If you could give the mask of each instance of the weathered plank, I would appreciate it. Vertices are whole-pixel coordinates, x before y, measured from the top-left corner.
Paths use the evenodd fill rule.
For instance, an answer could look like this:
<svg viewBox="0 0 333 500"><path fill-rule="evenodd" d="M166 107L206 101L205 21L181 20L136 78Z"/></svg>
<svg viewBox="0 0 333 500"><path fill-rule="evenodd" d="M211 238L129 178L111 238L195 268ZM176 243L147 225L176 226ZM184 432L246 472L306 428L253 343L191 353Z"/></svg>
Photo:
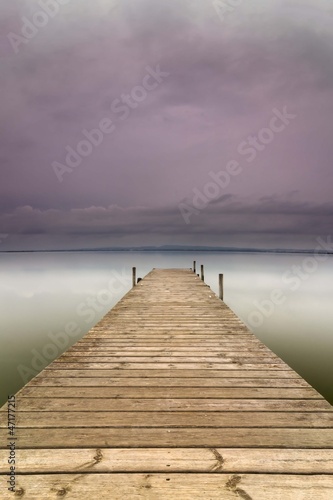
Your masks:
<svg viewBox="0 0 333 500"><path fill-rule="evenodd" d="M221 332L217 333L215 332L213 336L209 335L209 333L198 335L179 335L169 334L149 336L140 334L135 335L128 333L128 335L123 328L121 335L105 331L105 335L102 337L91 337L90 334L86 337L82 338L75 346L96 345L105 345L105 346L121 344L122 345L143 345L141 344L149 345L170 343L170 345L180 345L184 346L197 345L215 345L220 346L229 345L234 346L238 344L243 345L249 343L249 345L257 345L259 348L260 341L249 334L245 335L235 335L229 336Z"/></svg>
<svg viewBox="0 0 333 500"><path fill-rule="evenodd" d="M236 356L227 355L221 356L190 356L184 355L180 357L151 355L147 356L104 356L82 355L78 357L67 354L54 361L55 365L63 363L108 363L111 357L113 362L118 363L122 362L139 363L167 363L171 362L184 363L204 363L227 364L237 362L262 365L263 364L287 366L282 360L273 356L269 357L267 356L263 358L261 356L257 361L257 357L250 357L239 354Z"/></svg>
<svg viewBox="0 0 333 500"><path fill-rule="evenodd" d="M57 387L49 388L32 386L26 388L20 397L38 398L42 399L47 398L99 398L103 399L107 398L164 399L189 399L193 398L206 399L218 398L223 399L275 399L288 400L313 399L322 401L322 397L311 387L305 388L275 388L271 387L267 388L257 388L249 387L245 388L211 387L206 387L202 390L195 387L124 387L120 388L106 387ZM324 405L329 408L329 403Z"/></svg>
<svg viewBox="0 0 333 500"><path fill-rule="evenodd" d="M178 370L200 370L204 369L221 370L239 370L240 366L246 370L257 370L261 369L266 370L269 366L275 369L286 370L286 366L282 363L245 363L239 359L237 362L221 362L215 363L203 361L195 363L187 362L179 363L174 360L169 362L146 362L142 363L138 362L121 361L117 362L77 362L77 361L69 363L65 359L60 362L54 362L48 367L52 369L66 369L64 370L75 369L90 369L115 369L119 370L123 368L137 370L147 370L154 369L158 370L174 368Z"/></svg>
<svg viewBox="0 0 333 500"><path fill-rule="evenodd" d="M311 412L316 411L331 411L331 405L323 399L296 400L278 399L197 399L180 399L163 398L158 399L148 398L87 398L75 397L69 398L40 398L20 397L18 401L18 407L21 412L26 410L37 411L61 411L65 408L74 411L168 411L180 411L185 408L188 411L204 411L208 412L213 411L264 411L284 411L288 412L297 411Z"/></svg>
<svg viewBox="0 0 333 500"><path fill-rule="evenodd" d="M266 346L259 342L261 341L250 338L243 341L236 338L231 341L227 340L228 339L221 340L222 336L215 340L208 341L206 337L200 340L193 340L192 338L190 344L187 340L153 339L154 341L149 341L134 339L130 340L125 338L121 340L112 337L108 339L102 338L96 340L82 339L72 346L69 350L86 350L91 347L98 347L104 349L113 349L119 347L128 347L132 349L138 349L142 346L148 349L170 346L179 350L186 350L200 349L210 347L214 350L215 349L225 350L232 349L254 350L258 349L271 352Z"/></svg>
<svg viewBox="0 0 333 500"><path fill-rule="evenodd" d="M100 369L90 370L84 369L66 370L52 367L55 365L50 365L46 368L34 380L43 378L66 377L74 378L85 377L128 377L153 378L157 377L170 378L180 378L184 379L193 377L200 378L218 379L221 380L225 378L241 378L278 379L285 379L293 382L296 380L303 380L297 373L289 369L285 370L277 370L271 367L266 367L266 370L246 370L242 369L226 370L219 370L215 371L210 369L163 369L141 369L137 370L133 369L129 370L123 368L122 370L106 369Z"/></svg>
<svg viewBox="0 0 333 500"><path fill-rule="evenodd" d="M104 427L194 427L241 427L248 428L259 427L278 428L282 427L293 428L333 428L333 412L240 412L234 411L230 416L230 412L214 411L154 411L150 412L140 411L129 412L117 411L97 411L93 408L89 411L71 411L70 405L68 408L64 407L64 411L20 411L17 416L16 423L20 428L51 428L64 427L68 428L79 427ZM0 428L6 428L6 422L0 423Z"/></svg>
<svg viewBox="0 0 333 500"><path fill-rule="evenodd" d="M282 449L212 448L125 448L77 449L17 449L17 473L49 473L106 472L175 472L256 473L333 474L333 450L304 450ZM6 473L7 450L0 450L0 474Z"/></svg>
<svg viewBox="0 0 333 500"><path fill-rule="evenodd" d="M72 357L88 357L92 356L97 357L106 357L109 359L110 356L119 357L149 357L154 359L161 356L184 357L188 358L197 357L230 357L235 356L239 357L252 358L262 357L269 358L270 362L275 357L260 350L256 350L252 351L248 350L231 351L226 348L222 350L218 348L201 348L182 350L171 349L167 346L156 349L143 347L139 348L136 347L131 350L128 348L115 351L116 350L108 350L100 348L87 348L86 350L80 349L70 349L62 356L63 358Z"/></svg>
<svg viewBox="0 0 333 500"><path fill-rule="evenodd" d="M327 475L293 475L229 474L175 473L171 474L159 473L105 474L107 473L87 474L78 472L77 474L54 474L19 476L16 494L6 491L5 479L1 478L0 486L4 493L3 500L25 495L26 498L55 499L64 496L69 500L83 500L81 498L100 499L102 491L105 498L111 498L115 500L131 499L155 499L172 500L179 498L186 500L201 500L206 497L212 500L234 500L238 498L262 500L269 498L276 500L293 500L297 499L308 500L331 500L333 491L333 476Z"/></svg>
<svg viewBox="0 0 333 500"><path fill-rule="evenodd" d="M197 377L193 378L187 377L182 378L168 377L143 377L139 378L131 377L114 377L110 375L103 377L99 377L95 372L91 377L85 376L76 376L75 378L68 376L66 378L60 377L36 377L30 382L30 387L36 386L43 387L109 387L154 387L165 388L172 387L219 388L230 387L237 388L241 387L272 388L283 388L290 389L296 387L310 387L305 380L294 378L295 379L260 378L225 378L221 377L217 378L209 378Z"/></svg>
<svg viewBox="0 0 333 500"><path fill-rule="evenodd" d="M333 429L303 428L252 428L250 433L248 428L234 428L230 427L214 428L134 428L96 428L92 427L86 428L59 428L51 433L50 429L36 428L18 428L16 433L20 449L29 448L80 448L85 447L90 448L129 447L195 447L276 448L292 448L301 449L310 448L333 449ZM7 430L0 428L0 448L7 448Z"/></svg>

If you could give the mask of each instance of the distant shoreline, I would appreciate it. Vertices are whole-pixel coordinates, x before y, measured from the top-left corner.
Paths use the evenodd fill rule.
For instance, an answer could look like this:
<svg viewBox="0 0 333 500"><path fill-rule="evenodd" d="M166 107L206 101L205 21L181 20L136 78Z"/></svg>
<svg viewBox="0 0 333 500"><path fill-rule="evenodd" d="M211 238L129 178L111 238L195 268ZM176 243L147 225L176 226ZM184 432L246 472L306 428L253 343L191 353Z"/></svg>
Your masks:
<svg viewBox="0 0 333 500"><path fill-rule="evenodd" d="M310 254L314 253L322 255L333 255L333 252L323 250L307 249L301 249L297 250L293 249L265 249L247 248L243 249L237 248L209 247L121 247L119 248L109 248L87 249L74 249L52 250L10 250L0 251L0 254L19 253L89 253L87 252L94 253L98 252L102 253L113 252L168 252L188 252L239 253L253 253L286 254Z"/></svg>

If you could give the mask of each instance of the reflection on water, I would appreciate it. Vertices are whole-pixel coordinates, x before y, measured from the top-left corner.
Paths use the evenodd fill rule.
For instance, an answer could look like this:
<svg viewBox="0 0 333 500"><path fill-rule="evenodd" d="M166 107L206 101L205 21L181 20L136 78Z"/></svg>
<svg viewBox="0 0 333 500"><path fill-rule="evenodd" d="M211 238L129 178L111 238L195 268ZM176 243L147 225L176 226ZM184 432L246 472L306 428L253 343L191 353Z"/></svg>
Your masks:
<svg viewBox="0 0 333 500"><path fill-rule="evenodd" d="M0 254L0 270L1 274L0 293L1 322L0 351L1 382L0 405L5 402L9 393L15 392L40 370L85 334L131 287L131 268L136 265L138 277L143 277L154 267L191 267L193 260L205 264L205 280L217 294L218 290L218 273L224 273L225 292L224 300L262 341L283 359L333 404L333 311L332 307L333 285L333 257L321 256L321 260L309 255L237 254L198 253L186 252L116 252L104 253L92 252L88 253L60 253Z"/></svg>

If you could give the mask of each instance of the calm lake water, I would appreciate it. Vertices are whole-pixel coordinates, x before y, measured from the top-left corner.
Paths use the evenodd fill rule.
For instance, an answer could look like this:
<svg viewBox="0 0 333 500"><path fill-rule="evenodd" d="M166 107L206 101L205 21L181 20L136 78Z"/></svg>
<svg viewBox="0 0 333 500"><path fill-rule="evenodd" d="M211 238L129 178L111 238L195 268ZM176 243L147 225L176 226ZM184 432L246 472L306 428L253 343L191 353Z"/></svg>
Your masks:
<svg viewBox="0 0 333 500"><path fill-rule="evenodd" d="M193 260L205 265L205 281L217 294L218 290L218 273L224 273L225 294L224 300L248 326L254 334L302 376L333 404L333 257L298 254L254 254L195 252L89 252L85 253L54 253L0 254L0 270L1 274L0 293L1 328L0 341L0 370L1 382L0 405L4 404L8 394L15 392L39 371L84 335L131 288L131 267L137 266L137 277L144 277L152 268L191 267Z"/></svg>

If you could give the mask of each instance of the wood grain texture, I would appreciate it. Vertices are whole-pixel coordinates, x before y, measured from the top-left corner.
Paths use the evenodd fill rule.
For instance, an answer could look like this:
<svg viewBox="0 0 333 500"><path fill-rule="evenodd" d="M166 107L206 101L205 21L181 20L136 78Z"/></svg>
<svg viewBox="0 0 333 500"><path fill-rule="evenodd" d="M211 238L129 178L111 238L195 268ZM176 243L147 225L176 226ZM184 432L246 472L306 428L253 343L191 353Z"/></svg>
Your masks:
<svg viewBox="0 0 333 500"><path fill-rule="evenodd" d="M94 427L94 420L90 427L76 427L38 428L17 428L17 437L20 449L33 448L77 448L86 447L90 448L127 447L141 448L152 447L193 447L276 448L308 449L312 448L333 449L333 429L303 428L252 428L250 431L248 427L236 428L232 427L180 428L165 427L161 428L147 427L113 427L102 428ZM6 429L0 429L0 441L2 449L6 448L7 443L6 439L8 434Z"/></svg>
<svg viewBox="0 0 333 500"><path fill-rule="evenodd" d="M310 454L308 450L282 449L222 448L86 448L74 449L17 449L17 467L18 473L49 473L62 472L73 473L78 471L85 472L210 472L278 473L309 474L323 473L332 474L333 468L333 450L312 449ZM7 473L6 464L7 454L6 450L0 450L0 474Z"/></svg>
<svg viewBox="0 0 333 500"><path fill-rule="evenodd" d="M211 428L236 427L251 428L255 427L280 428L333 428L333 412L289 412L242 412L236 411L232 412L212 411L155 411L149 412L141 411L94 411L71 411L64 408L58 412L42 411L22 411L18 413L15 424L21 428L55 428L60 426L68 428L83 427L91 427L93 422L94 427L172 427L177 428L200 427ZM0 428L5 428L6 424L2 423Z"/></svg>
<svg viewBox="0 0 333 500"><path fill-rule="evenodd" d="M85 336L39 374L16 395L17 482L15 495L7 490L6 481L8 449L7 407L0 409L0 498L4 500L21 496L27 500L112 498L117 499L229 499L242 498L246 500L331 500L333 496L333 407L291 368L251 333L229 307L216 296L208 286L189 270L172 269L164 270L154 269L141 281Z"/></svg>
<svg viewBox="0 0 333 500"><path fill-rule="evenodd" d="M106 474L104 473L90 474L79 472L75 474L62 474L28 475L18 476L17 494L8 492L4 484L5 480L1 477L0 488L4 493L3 500L6 500L21 496L27 500L48 499L57 500L62 497L73 500L109 498L113 500L136 499L155 500L159 499L172 500L179 497L183 500L201 500L205 498L212 500L233 500L240 498L247 500L266 500L270 498L277 500L331 500L333 489L333 475L299 475L225 474L175 473L171 474L157 473Z"/></svg>

